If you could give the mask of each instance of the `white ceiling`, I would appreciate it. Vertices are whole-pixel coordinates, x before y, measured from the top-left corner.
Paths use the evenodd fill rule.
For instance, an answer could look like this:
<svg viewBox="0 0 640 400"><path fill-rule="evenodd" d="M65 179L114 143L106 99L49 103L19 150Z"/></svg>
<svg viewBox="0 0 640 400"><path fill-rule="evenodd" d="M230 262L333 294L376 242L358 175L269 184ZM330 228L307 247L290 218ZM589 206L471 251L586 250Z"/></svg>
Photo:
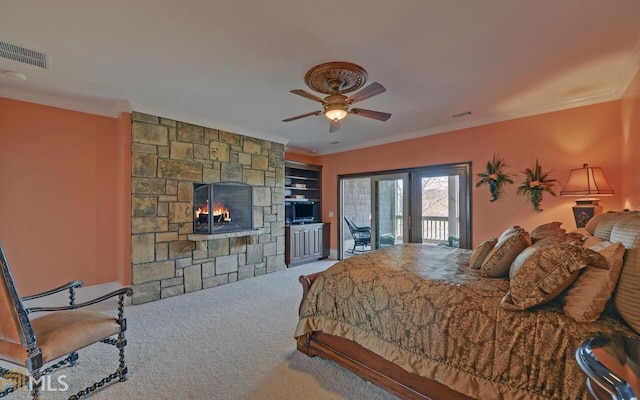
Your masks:
<svg viewBox="0 0 640 400"><path fill-rule="evenodd" d="M0 40L47 53L50 68L44 70L0 57L0 69L22 72L30 79L21 82L0 74L0 96L112 116L123 110L134 110L285 143L295 151L306 150L321 154L384 143L555 110L619 99L640 66L640 0L366 0L272 0L268 1L214 0L60 0L18 1L0 0ZM304 73L316 64L332 61L350 61L368 70L368 83L378 81L388 91L359 103L357 107L393 113L386 123L349 114L339 132L329 135L329 119L319 115L285 123L281 119L321 109L320 104L288 92L292 89L310 90L304 83ZM472 115L455 119L451 115L470 110Z"/></svg>

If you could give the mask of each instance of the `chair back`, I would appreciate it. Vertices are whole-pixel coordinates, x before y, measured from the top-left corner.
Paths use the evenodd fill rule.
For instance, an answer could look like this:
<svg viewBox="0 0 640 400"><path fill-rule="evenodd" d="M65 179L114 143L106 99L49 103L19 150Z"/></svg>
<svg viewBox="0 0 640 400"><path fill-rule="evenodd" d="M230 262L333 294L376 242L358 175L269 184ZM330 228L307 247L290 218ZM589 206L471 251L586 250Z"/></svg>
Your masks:
<svg viewBox="0 0 640 400"><path fill-rule="evenodd" d="M28 347L28 344L35 344L35 339L34 334L25 309L16 288L2 245L0 243L0 340Z"/></svg>
<svg viewBox="0 0 640 400"><path fill-rule="evenodd" d="M357 230L357 226L355 224L349 217L345 216L344 218L347 224L349 229L352 234Z"/></svg>

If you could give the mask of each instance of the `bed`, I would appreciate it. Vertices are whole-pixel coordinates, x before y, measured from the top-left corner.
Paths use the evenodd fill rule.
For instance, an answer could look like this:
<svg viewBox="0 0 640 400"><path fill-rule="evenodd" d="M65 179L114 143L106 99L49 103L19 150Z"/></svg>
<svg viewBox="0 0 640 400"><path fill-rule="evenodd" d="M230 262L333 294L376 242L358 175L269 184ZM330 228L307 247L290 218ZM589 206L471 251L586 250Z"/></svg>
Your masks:
<svg viewBox="0 0 640 400"><path fill-rule="evenodd" d="M504 277L488 279L481 270L468 267L473 251L435 245L405 244L369 252L342 261L318 274L299 277L304 289L299 311L299 320L295 334L298 350L310 356L319 356L333 361L402 398L409 399L461 400L468 399L589 399L584 378L574 358L575 351L584 340L599 332L638 337L636 315L624 307L623 318L612 306L594 322L579 322L564 315L562 295L547 303L523 310L510 309L502 304L513 282ZM617 213L598 218L581 234L624 242L626 252L615 303L636 303L640 292L640 261L637 254L640 226L640 214ZM617 226L624 225L622 236Z"/></svg>

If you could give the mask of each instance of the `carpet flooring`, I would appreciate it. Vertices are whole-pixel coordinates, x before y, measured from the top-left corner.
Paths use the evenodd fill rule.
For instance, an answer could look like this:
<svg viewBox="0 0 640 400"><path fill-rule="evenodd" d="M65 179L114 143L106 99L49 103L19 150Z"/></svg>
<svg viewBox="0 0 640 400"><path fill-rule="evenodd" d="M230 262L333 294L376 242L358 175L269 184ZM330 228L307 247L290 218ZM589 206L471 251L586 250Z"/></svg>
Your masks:
<svg viewBox="0 0 640 400"><path fill-rule="evenodd" d="M302 292L297 277L329 268L333 261L319 261L266 275L192 293L145 304L125 307L125 313L128 323L126 356L129 369L129 379L125 382L108 385L88 398L93 400L120 399L229 399L282 400L289 399L350 400L395 399L397 398L331 362L306 356L296 351L293 333L297 320L297 310ZM110 345L98 344L81 350L78 366L64 369L49 377L51 390L44 392L41 400L65 398L115 370L117 366L117 350ZM21 400L30 398L25 391L8 395L7 399ZM69 384L69 388L66 392L59 391Z"/></svg>

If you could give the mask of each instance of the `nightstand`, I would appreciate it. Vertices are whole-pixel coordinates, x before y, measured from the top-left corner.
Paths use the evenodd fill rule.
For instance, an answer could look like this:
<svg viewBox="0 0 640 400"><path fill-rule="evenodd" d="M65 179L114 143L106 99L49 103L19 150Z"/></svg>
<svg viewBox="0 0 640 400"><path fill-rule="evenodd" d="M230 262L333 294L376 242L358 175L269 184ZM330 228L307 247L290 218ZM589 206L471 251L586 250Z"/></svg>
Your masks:
<svg viewBox="0 0 640 400"><path fill-rule="evenodd" d="M585 341L576 352L576 359L581 369L587 376L587 386L589 391L595 399L600 400L610 399L619 400L637 400L640 395L640 340L617 335L599 333Z"/></svg>

